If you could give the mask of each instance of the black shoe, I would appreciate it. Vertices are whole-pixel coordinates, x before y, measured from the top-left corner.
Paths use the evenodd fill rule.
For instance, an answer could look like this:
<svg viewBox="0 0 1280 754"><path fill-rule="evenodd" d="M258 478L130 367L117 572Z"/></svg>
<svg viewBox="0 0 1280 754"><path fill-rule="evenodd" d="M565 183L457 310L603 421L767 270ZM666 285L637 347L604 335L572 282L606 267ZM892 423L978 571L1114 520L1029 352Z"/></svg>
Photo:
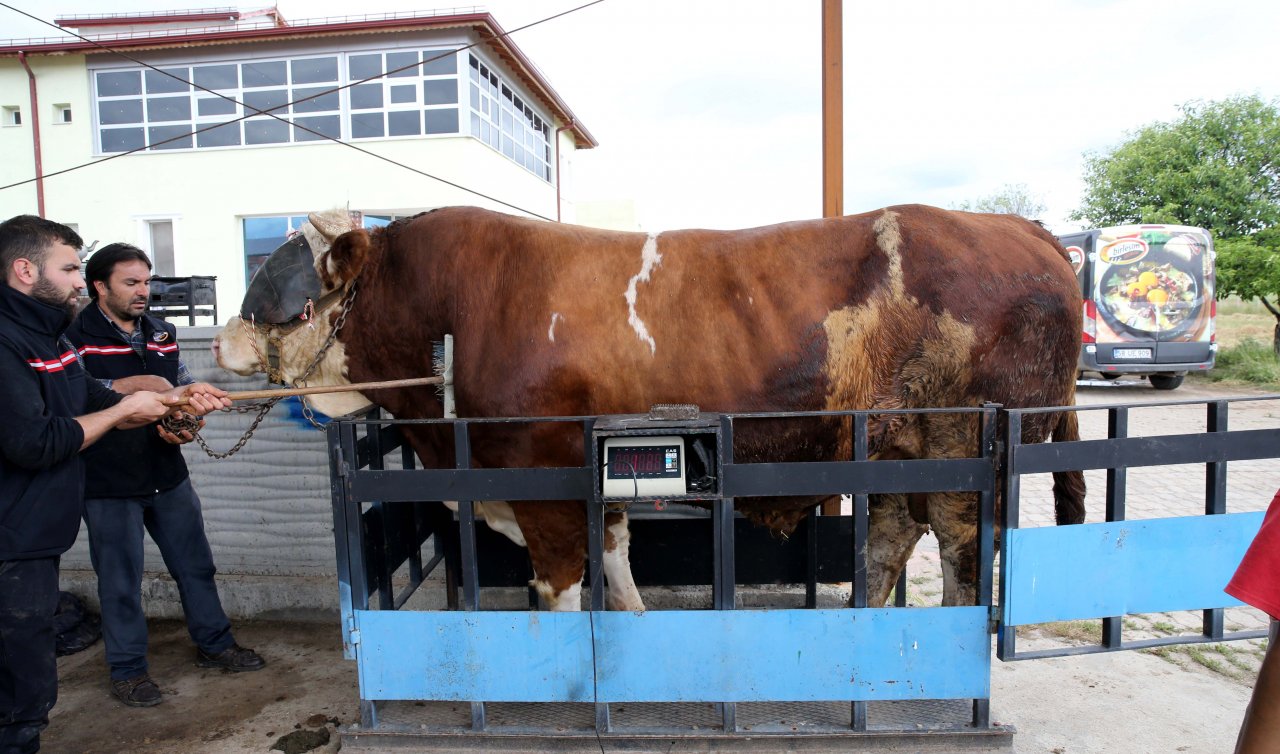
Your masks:
<svg viewBox="0 0 1280 754"><path fill-rule="evenodd" d="M164 700L158 687L146 673L126 680L112 680L111 685L111 694L128 706L139 707L148 707L160 704Z"/></svg>
<svg viewBox="0 0 1280 754"><path fill-rule="evenodd" d="M266 665L265 661L252 650L233 644L232 646L216 654L209 653L201 649L197 649L197 665L201 667L220 668L236 672L243 672L260 670Z"/></svg>

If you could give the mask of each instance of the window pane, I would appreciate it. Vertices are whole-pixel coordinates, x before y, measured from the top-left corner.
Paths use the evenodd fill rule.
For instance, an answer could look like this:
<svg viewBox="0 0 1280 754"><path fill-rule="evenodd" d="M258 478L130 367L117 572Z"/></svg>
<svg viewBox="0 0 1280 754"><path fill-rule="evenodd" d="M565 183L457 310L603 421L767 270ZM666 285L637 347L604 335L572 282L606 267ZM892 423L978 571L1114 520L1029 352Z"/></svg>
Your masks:
<svg viewBox="0 0 1280 754"><path fill-rule="evenodd" d="M392 103L416 103L416 88L412 85L390 86L390 99Z"/></svg>
<svg viewBox="0 0 1280 754"><path fill-rule="evenodd" d="M185 125L157 126L148 128L148 142L151 149L179 149L192 147L191 128Z"/></svg>
<svg viewBox="0 0 1280 754"><path fill-rule="evenodd" d="M191 101L189 96L176 97L151 98L147 99L147 118L149 122L164 122L182 120L191 120Z"/></svg>
<svg viewBox="0 0 1280 754"><path fill-rule="evenodd" d="M340 116L336 115L299 117L294 119L294 141L316 141L323 140L327 137L335 139L340 138ZM302 126L313 131L319 132L319 134L311 133L296 126Z"/></svg>
<svg viewBox="0 0 1280 754"><path fill-rule="evenodd" d="M470 86L470 101L471 107L475 110L480 110L480 96L478 87L474 85Z"/></svg>
<svg viewBox="0 0 1280 754"><path fill-rule="evenodd" d="M102 125L137 123L142 122L142 100L118 100L116 101L99 101L99 120Z"/></svg>
<svg viewBox="0 0 1280 754"><path fill-rule="evenodd" d="M122 128L118 129L102 129L101 134L103 152L124 152L144 147L144 141L143 128Z"/></svg>
<svg viewBox="0 0 1280 754"><path fill-rule="evenodd" d="M471 127L471 135L479 137L481 129L481 123L480 116L473 112L471 115L471 119L470 123Z"/></svg>
<svg viewBox="0 0 1280 754"><path fill-rule="evenodd" d="M139 71L127 71L123 72L97 73L98 96L112 96L141 94L141 77Z"/></svg>
<svg viewBox="0 0 1280 754"><path fill-rule="evenodd" d="M388 136L416 135L421 133L421 120L418 111L388 112Z"/></svg>
<svg viewBox="0 0 1280 754"><path fill-rule="evenodd" d="M419 54L416 51L412 52L397 52L387 53L387 70L390 71L406 66L410 66L404 70L389 74L390 77L411 77L419 75L419 66L411 65L419 61Z"/></svg>
<svg viewBox="0 0 1280 754"><path fill-rule="evenodd" d="M427 80L423 82L423 88L424 104L428 105L439 104L449 104L458 102L457 83L455 79L442 79L440 80Z"/></svg>
<svg viewBox="0 0 1280 754"><path fill-rule="evenodd" d="M290 64L293 84L332 82L337 82L337 57L325 57L311 59L293 60Z"/></svg>
<svg viewBox="0 0 1280 754"><path fill-rule="evenodd" d="M450 133L459 133L458 111L454 108L425 111L425 133L429 134Z"/></svg>
<svg viewBox="0 0 1280 754"><path fill-rule="evenodd" d="M381 54L371 54L367 55L354 55L349 58L349 75L352 80L361 80L380 75L383 71Z"/></svg>
<svg viewBox="0 0 1280 754"><path fill-rule="evenodd" d="M202 131L196 134L196 143L198 147L215 147L236 146L241 143L240 132L240 125L237 121L216 126L210 130Z"/></svg>
<svg viewBox="0 0 1280 754"><path fill-rule="evenodd" d="M224 89L237 88L239 84L237 66L233 64L195 67L194 72L194 83L198 86L210 89Z"/></svg>
<svg viewBox="0 0 1280 754"><path fill-rule="evenodd" d="M243 99L247 113L255 110L266 111L272 110L277 113L287 113L288 109L282 106L289 102L286 90L267 90L261 91L245 92Z"/></svg>
<svg viewBox="0 0 1280 754"><path fill-rule="evenodd" d="M351 109L360 109L379 108L383 106L383 85L379 82L367 84L363 84L351 87L350 91Z"/></svg>
<svg viewBox="0 0 1280 754"><path fill-rule="evenodd" d="M264 62L241 65L241 73L244 87L278 86L286 84L286 65L284 61Z"/></svg>
<svg viewBox="0 0 1280 754"><path fill-rule="evenodd" d="M197 112L201 116L237 114L237 105L234 101L221 99L216 97L206 98L197 100Z"/></svg>
<svg viewBox="0 0 1280 754"><path fill-rule="evenodd" d="M153 70L145 70L146 89L148 94L163 93L190 92L190 68L179 68L161 69L165 72Z"/></svg>
<svg viewBox="0 0 1280 754"><path fill-rule="evenodd" d="M283 121L269 120L251 120L244 122L245 144L285 143L289 141L289 124Z"/></svg>
<svg viewBox="0 0 1280 754"><path fill-rule="evenodd" d="M283 217L244 218L244 244L246 263L246 280L250 280L253 274L273 251L287 240L288 234L306 222L307 218L303 216Z"/></svg>
<svg viewBox="0 0 1280 754"><path fill-rule="evenodd" d="M351 115L352 138L361 138L380 137L384 136L383 117L382 113L365 113Z"/></svg>
<svg viewBox="0 0 1280 754"><path fill-rule="evenodd" d="M331 91L332 87L313 87L292 90L292 97L295 103L293 107L294 112L310 112L331 111L340 109L339 92Z"/></svg>
<svg viewBox="0 0 1280 754"><path fill-rule="evenodd" d="M423 56L424 62L421 71L423 75L438 75L455 74L457 70L456 65L456 55L455 51L433 50L425 50ZM444 55L435 61L430 59Z"/></svg>

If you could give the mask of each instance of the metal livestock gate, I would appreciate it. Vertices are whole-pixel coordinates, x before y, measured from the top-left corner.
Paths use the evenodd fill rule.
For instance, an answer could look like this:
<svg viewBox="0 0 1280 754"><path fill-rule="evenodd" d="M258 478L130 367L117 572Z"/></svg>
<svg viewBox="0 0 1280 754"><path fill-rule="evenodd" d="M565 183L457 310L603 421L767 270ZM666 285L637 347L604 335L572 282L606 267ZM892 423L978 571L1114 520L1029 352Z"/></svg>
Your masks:
<svg viewBox="0 0 1280 754"><path fill-rule="evenodd" d="M603 515L595 454L598 417L439 420L454 433L458 469L417 469L394 420L358 419L335 422L328 428L345 654L358 662L362 722L345 731L344 746L355 748L484 749L533 747L593 751L605 744L630 751L667 750L677 739L706 751L821 750L906 744L916 749L1008 748L1013 729L990 724L990 633L997 632L1001 660L1049 654L1016 652L1014 629L1019 625L1078 618L1104 619L1104 645L1059 653L1145 647L1120 641L1120 616L1130 612L1206 608L1204 641L1262 636L1265 632L1223 634L1221 607L1239 604L1220 591L1258 525L1262 514L1225 514L1225 462L1280 456L1280 429L1226 432L1227 400L1209 404L1207 433L1159 438L1125 438L1126 406L1109 407L1111 430L1107 440L1031 445L1017 443L1023 410L942 409L975 415L982 437L971 459L868 461L865 412L714 416L720 485L707 519L633 522L632 563L639 583L691 583L687 573L710 575L712 609L603 612L602 589L589 589L591 609L577 614L494 609L481 605L482 586L522 583L529 571L517 550L475 523L471 500L588 499L588 584L601 584ZM865 548L869 494L968 490L979 493L979 605L970 607L866 608ZM735 424L779 417L849 422L855 441L851 460L819 463L735 464L731 449ZM580 425L588 455L582 467L551 469L469 469L472 430L496 424L506 427L566 421ZM1017 529L1020 476L1070 468L1107 470L1107 524ZM1207 516L1123 522L1126 465L1208 463ZM773 542L734 518L734 499L750 495L853 494L853 516L812 516L790 543ZM734 609L737 583L807 583L806 609ZM996 483L1009 490L1003 518L1000 606L992 607ZM851 581L856 608L814 609L817 581ZM423 609L419 588L433 568L446 564L446 601L451 610ZM1194 547L1198 557L1173 570L1174 552ZM676 567L645 571L649 554L674 561ZM457 522L443 506L423 501L459 500ZM749 559L734 544L753 532ZM677 547L645 553L645 543L671 543ZM386 456L399 448L397 468L385 469Z"/></svg>

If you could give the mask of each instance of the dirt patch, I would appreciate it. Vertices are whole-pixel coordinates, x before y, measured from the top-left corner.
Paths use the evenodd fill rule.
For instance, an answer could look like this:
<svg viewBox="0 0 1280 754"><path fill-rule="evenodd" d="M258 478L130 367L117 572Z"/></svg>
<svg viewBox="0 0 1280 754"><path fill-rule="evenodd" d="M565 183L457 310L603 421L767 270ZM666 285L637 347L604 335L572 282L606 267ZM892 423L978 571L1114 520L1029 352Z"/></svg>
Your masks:
<svg viewBox="0 0 1280 754"><path fill-rule="evenodd" d="M164 693L164 703L152 708L129 708L110 696L102 643L59 661L60 693L49 727L42 737L43 750L54 752L140 752L264 752L286 734L297 732L317 720L332 734L336 723L352 722L357 718L358 700L354 663L343 661L337 625L248 622L235 625L237 641L261 653L269 664L262 671L240 674L195 666L195 650L182 624L171 620L151 623L150 672ZM328 744L297 751L336 751L336 734Z"/></svg>

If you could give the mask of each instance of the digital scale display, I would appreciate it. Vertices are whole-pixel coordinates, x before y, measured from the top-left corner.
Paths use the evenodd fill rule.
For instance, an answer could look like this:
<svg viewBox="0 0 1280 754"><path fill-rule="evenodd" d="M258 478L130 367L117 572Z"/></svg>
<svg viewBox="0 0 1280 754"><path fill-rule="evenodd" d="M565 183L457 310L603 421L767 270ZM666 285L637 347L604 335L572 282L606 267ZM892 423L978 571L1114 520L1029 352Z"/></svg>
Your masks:
<svg viewBox="0 0 1280 754"><path fill-rule="evenodd" d="M606 438L603 445L603 467L602 494L606 497L653 497L687 495L684 457L685 447L683 438L675 436L630 436Z"/></svg>
<svg viewBox="0 0 1280 754"><path fill-rule="evenodd" d="M609 478L672 478L681 476L680 448L677 444L656 446L616 447L610 448L606 461L608 465L607 474Z"/></svg>

